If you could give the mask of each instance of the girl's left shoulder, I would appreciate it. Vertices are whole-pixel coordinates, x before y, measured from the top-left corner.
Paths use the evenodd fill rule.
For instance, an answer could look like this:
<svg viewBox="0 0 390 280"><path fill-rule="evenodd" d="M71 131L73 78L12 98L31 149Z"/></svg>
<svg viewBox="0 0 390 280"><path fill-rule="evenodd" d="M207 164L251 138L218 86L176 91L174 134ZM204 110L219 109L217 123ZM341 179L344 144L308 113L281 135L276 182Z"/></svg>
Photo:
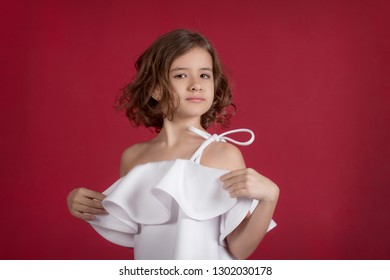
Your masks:
<svg viewBox="0 0 390 280"><path fill-rule="evenodd" d="M235 145L225 142L212 142L204 151L201 160L201 164L205 166L216 168L229 170L229 171L238 169L245 168L245 162L241 152Z"/></svg>

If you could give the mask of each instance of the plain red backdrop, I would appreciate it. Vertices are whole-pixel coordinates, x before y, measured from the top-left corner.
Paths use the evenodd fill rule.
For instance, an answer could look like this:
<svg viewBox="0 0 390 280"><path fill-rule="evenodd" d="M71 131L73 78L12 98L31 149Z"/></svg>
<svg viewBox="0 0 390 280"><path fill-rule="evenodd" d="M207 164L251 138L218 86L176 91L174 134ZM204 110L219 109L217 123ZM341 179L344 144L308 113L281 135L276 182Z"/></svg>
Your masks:
<svg viewBox="0 0 390 280"><path fill-rule="evenodd" d="M390 103L390 7L387 1L306 0L290 1L273 0L255 1L92 1L19 1L1 1L0 12L0 93L1 127L0 166L1 206L0 259L130 259L133 251L109 243L96 234L89 225L72 217L68 212L65 201L66 196L73 187L82 186L102 191L118 178L120 153L128 146L151 137L150 130L131 127L124 116L115 112L113 105L120 88L129 82L134 73L133 64L140 53L158 36L175 28L189 28L203 33L214 43L232 78L238 112L230 128L246 127L255 131L257 138L253 145L241 149L249 166L271 178L281 187L281 197L274 217L279 226L269 233L252 257L257 259L390 259L390 189L390 147L389 143Z"/></svg>

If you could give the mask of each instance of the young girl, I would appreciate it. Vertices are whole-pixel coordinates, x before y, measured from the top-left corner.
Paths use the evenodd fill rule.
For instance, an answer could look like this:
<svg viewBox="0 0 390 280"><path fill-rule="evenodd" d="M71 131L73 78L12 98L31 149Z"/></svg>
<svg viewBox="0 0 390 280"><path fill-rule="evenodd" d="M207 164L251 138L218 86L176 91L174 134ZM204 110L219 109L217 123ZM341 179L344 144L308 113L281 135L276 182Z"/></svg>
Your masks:
<svg viewBox="0 0 390 280"><path fill-rule="evenodd" d="M156 137L147 142L131 146L123 152L120 165L121 178L102 194L83 188L74 189L68 196L67 201L70 212L78 218L88 221L103 237L117 244L134 248L135 259L245 259L254 251L268 230L276 225L271 219L278 199L279 189L273 182L252 169L246 167L240 151L226 140L237 144L246 145L251 143L254 137L252 131L244 129L227 132L220 135L210 135L205 131L212 122L226 126L231 116L227 109L232 105L229 85L216 52L208 40L200 34L185 30L175 30L158 38L139 58L136 64L137 76L124 90L119 102L119 108L125 110L132 124L155 128L158 133ZM252 138L244 144L225 136L236 132L249 132Z"/></svg>

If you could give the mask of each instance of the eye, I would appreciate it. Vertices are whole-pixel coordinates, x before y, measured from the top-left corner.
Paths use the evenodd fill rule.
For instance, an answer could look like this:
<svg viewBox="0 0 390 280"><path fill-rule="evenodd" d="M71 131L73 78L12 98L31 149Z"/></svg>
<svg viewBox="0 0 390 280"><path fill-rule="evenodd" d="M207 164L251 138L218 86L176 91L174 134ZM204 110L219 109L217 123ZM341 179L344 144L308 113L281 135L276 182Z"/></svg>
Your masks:
<svg viewBox="0 0 390 280"><path fill-rule="evenodd" d="M186 77L188 77L184 74L178 74L173 77L175 78L182 79Z"/></svg>
<svg viewBox="0 0 390 280"><path fill-rule="evenodd" d="M200 77L204 79L208 79L212 77L211 76L210 74L201 74Z"/></svg>

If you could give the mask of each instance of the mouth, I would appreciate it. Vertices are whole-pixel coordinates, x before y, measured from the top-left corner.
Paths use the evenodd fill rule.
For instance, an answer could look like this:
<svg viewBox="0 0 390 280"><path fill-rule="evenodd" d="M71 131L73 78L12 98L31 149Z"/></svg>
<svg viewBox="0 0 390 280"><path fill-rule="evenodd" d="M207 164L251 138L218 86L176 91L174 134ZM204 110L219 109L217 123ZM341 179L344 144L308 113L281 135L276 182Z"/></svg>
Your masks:
<svg viewBox="0 0 390 280"><path fill-rule="evenodd" d="M186 101L197 103L203 102L205 99L201 97L190 97L185 99L188 100Z"/></svg>

